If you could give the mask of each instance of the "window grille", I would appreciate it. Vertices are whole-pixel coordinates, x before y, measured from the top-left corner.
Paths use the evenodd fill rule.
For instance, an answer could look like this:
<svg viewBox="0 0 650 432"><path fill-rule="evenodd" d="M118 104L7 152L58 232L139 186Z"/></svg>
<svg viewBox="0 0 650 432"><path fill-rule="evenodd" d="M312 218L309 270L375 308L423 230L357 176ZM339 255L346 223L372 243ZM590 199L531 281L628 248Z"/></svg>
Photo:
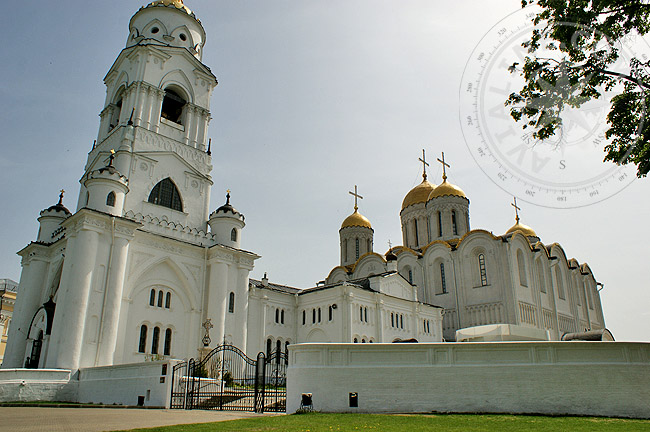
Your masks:
<svg viewBox="0 0 650 432"><path fill-rule="evenodd" d="M173 182L169 177L159 182L152 190L147 201L150 203L170 208L178 211L182 211L182 204L179 191Z"/></svg>

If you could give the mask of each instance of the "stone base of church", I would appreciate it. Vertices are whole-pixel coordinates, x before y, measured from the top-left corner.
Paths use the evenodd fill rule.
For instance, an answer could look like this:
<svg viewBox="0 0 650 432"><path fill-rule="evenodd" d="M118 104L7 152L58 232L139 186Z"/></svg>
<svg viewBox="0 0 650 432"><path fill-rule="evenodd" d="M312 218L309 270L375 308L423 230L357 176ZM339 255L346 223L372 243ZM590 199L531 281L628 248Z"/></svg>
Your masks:
<svg viewBox="0 0 650 432"><path fill-rule="evenodd" d="M410 413L452 412L461 413L500 413L607 416L650 419L650 343L610 342L481 342L474 343L364 344L294 344L289 347L289 360L287 396L287 414L300 410L302 393L312 393L313 410L325 412Z"/></svg>
<svg viewBox="0 0 650 432"><path fill-rule="evenodd" d="M490 342L513 341L547 341L551 340L550 336L548 331L541 329L511 324L493 324L464 328L456 331L456 342Z"/></svg>
<svg viewBox="0 0 650 432"><path fill-rule="evenodd" d="M171 380L172 368L178 361L169 360L79 369L77 373L61 369L0 369L0 402L18 402L49 401L91 403L96 404L159 407L169 407L171 395Z"/></svg>

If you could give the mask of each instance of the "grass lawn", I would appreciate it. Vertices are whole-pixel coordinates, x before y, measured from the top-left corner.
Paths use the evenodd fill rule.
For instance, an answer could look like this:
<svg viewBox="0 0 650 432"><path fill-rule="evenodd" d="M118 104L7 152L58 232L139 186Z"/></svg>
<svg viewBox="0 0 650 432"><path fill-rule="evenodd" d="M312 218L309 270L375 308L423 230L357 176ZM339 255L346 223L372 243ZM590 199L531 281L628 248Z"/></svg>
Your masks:
<svg viewBox="0 0 650 432"><path fill-rule="evenodd" d="M556 417L500 415L386 415L364 414L330 414L313 413L307 414L270 417L200 424L171 426L147 429L133 429L139 432L234 432L239 431L312 432L359 431L384 431L391 432L434 431L432 430L465 432L484 431L568 431L572 432L589 431L650 431L650 421L586 417Z"/></svg>

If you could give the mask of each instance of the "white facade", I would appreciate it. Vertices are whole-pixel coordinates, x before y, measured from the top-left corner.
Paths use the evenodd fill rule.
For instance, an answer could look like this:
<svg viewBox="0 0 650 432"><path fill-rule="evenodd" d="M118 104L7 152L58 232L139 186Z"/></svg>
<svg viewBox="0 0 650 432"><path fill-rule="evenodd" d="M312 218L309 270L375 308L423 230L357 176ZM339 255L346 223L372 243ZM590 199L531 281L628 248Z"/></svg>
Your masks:
<svg viewBox="0 0 650 432"><path fill-rule="evenodd" d="M379 342L403 339L441 341L441 308L422 303L415 288L393 269L368 277L302 290L249 280L257 254L240 249L245 217L231 206L229 194L226 203L210 214L210 197L212 161L207 135L211 94L218 82L208 67L201 63L205 34L201 23L180 1L157 1L139 10L130 21L128 41L105 77L106 93L96 145L90 152L81 177L76 212L70 212L60 201L39 214L40 228L36 240L20 251L23 270L3 368L29 368L79 369L165 359L197 357L204 347L213 347L225 340L245 350L249 355L303 341L352 342ZM372 237L361 246L371 251Z"/></svg>

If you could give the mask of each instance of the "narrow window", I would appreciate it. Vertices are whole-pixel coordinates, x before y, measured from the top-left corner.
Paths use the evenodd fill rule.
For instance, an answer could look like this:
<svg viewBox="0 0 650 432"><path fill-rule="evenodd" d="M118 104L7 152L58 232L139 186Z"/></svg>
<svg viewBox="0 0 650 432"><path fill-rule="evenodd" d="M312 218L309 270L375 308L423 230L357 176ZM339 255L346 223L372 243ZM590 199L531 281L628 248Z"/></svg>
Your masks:
<svg viewBox="0 0 650 432"><path fill-rule="evenodd" d="M237 240L237 232L236 228L233 228L231 232L231 241L236 242Z"/></svg>
<svg viewBox="0 0 650 432"><path fill-rule="evenodd" d="M177 93L175 91L167 89L165 93L162 105L161 113L161 117L168 120L178 124L183 124L182 119L183 109L187 102Z"/></svg>
<svg viewBox="0 0 650 432"><path fill-rule="evenodd" d="M267 344L266 355L267 359L270 357L271 353L272 345L272 341L270 337L268 340L267 338Z"/></svg>
<svg viewBox="0 0 650 432"><path fill-rule="evenodd" d="M424 330L423 330L426 334L426 320L423 320L423 326Z"/></svg>
<svg viewBox="0 0 650 432"><path fill-rule="evenodd" d="M279 310L277 307L275 310L275 323L279 323Z"/></svg>
<svg viewBox="0 0 650 432"><path fill-rule="evenodd" d="M182 204L179 191L173 182L169 177L159 182L152 190L147 201L150 203L170 208L182 212Z"/></svg>
<svg viewBox="0 0 650 432"><path fill-rule="evenodd" d="M280 318L281 324L284 324L285 320L284 317L285 319L285 311L283 310L281 310L281 320Z"/></svg>
<svg viewBox="0 0 650 432"><path fill-rule="evenodd" d="M360 305L359 309L360 315L360 321L363 321L363 309Z"/></svg>
<svg viewBox="0 0 650 432"><path fill-rule="evenodd" d="M155 289L151 289L150 294L149 304L150 306L154 306L155 304L155 298L156 294Z"/></svg>
<svg viewBox="0 0 650 432"><path fill-rule="evenodd" d="M517 250L517 262L519 277L520 285L528 287L527 282L525 264L524 258L523 254L521 250Z"/></svg>
<svg viewBox="0 0 650 432"><path fill-rule="evenodd" d="M312 309L312 323L313 325L316 321L316 309L314 309L316 308Z"/></svg>
<svg viewBox="0 0 650 432"><path fill-rule="evenodd" d="M364 321L367 322L368 322L367 311L368 311L366 306L365 308L364 306Z"/></svg>
<svg viewBox="0 0 650 432"><path fill-rule="evenodd" d="M321 309L319 306L318 311L318 321L320 324L321 320Z"/></svg>
<svg viewBox="0 0 650 432"><path fill-rule="evenodd" d="M452 210L451 214L452 224L453 233L454 235L458 235L457 222L456 218L456 214L455 210Z"/></svg>
<svg viewBox="0 0 650 432"><path fill-rule="evenodd" d="M306 312L304 309L302 312L302 324L305 325L306 323Z"/></svg>
<svg viewBox="0 0 650 432"><path fill-rule="evenodd" d="M170 309L171 301L171 293L169 292L166 293L165 302L165 307L166 309Z"/></svg>
<svg viewBox="0 0 650 432"><path fill-rule="evenodd" d="M555 274L557 289L557 293L559 298L564 300L565 298L565 294L563 285L562 281L562 277L559 269L557 265L555 268Z"/></svg>
<svg viewBox="0 0 650 432"><path fill-rule="evenodd" d="M430 219L428 218L426 219L427 237L427 242L431 242L431 232Z"/></svg>
<svg viewBox="0 0 650 432"><path fill-rule="evenodd" d="M427 333L430 333L430 322L431 321L427 320Z"/></svg>
<svg viewBox="0 0 650 432"><path fill-rule="evenodd" d="M287 365L289 364L288 347L290 344L290 342L286 341L285 344L285 364Z"/></svg>
<svg viewBox="0 0 650 432"><path fill-rule="evenodd" d="M411 269L409 269L408 272L408 280L410 284L413 284L413 273Z"/></svg>
<svg viewBox="0 0 650 432"><path fill-rule="evenodd" d="M230 292L229 296L228 311L230 313L234 313L235 305L235 296L234 292Z"/></svg>
<svg viewBox="0 0 650 432"><path fill-rule="evenodd" d="M170 355L171 349L172 334L172 330L169 328L167 328L165 334L164 351L163 355Z"/></svg>
<svg viewBox="0 0 650 432"><path fill-rule="evenodd" d="M357 237L355 240L355 247L356 249L355 256L358 261L359 257L359 240Z"/></svg>
<svg viewBox="0 0 650 432"><path fill-rule="evenodd" d="M281 356L282 349L282 345L280 340L276 341L276 360L278 364Z"/></svg>
<svg viewBox="0 0 650 432"><path fill-rule="evenodd" d="M394 319L394 315L392 312L391 314L391 327L395 327Z"/></svg>
<svg viewBox="0 0 650 432"><path fill-rule="evenodd" d="M140 336L138 348L138 352L141 353L145 353L146 344L147 332L147 326L145 325L141 325L140 332Z"/></svg>
<svg viewBox="0 0 650 432"><path fill-rule="evenodd" d="M328 309L328 320L331 321L333 320L333 310L331 304Z"/></svg>
<svg viewBox="0 0 650 432"><path fill-rule="evenodd" d="M442 237L443 233L442 226L442 216L440 211L437 212L438 226L438 237Z"/></svg>
<svg viewBox="0 0 650 432"><path fill-rule="evenodd" d="M367 248L366 252L371 252L372 250L371 244L371 240L369 239L367 239Z"/></svg>
<svg viewBox="0 0 650 432"><path fill-rule="evenodd" d="M479 270L481 282L481 286L486 286L488 285L487 278L485 260L484 254L479 254L478 257Z"/></svg>
<svg viewBox="0 0 650 432"><path fill-rule="evenodd" d="M152 339L152 343L151 354L158 354L159 341L160 333L160 329L159 327L155 327L153 331Z"/></svg>
<svg viewBox="0 0 650 432"><path fill-rule="evenodd" d="M115 205L115 198L116 200L115 193L112 191L107 195L106 204L108 206L114 207Z"/></svg>
<svg viewBox="0 0 650 432"><path fill-rule="evenodd" d="M414 234L415 246L418 247L419 245L418 226L417 219L414 219Z"/></svg>
<svg viewBox="0 0 650 432"><path fill-rule="evenodd" d="M441 293L447 293L446 282L445 276L445 272L444 263L441 262L440 265L440 271L441 289Z"/></svg>
<svg viewBox="0 0 650 432"><path fill-rule="evenodd" d="M157 307L163 307L163 292L162 290L158 292L158 296Z"/></svg>
<svg viewBox="0 0 650 432"><path fill-rule="evenodd" d="M403 316L404 315L400 314L400 328L404 329L403 328Z"/></svg>

